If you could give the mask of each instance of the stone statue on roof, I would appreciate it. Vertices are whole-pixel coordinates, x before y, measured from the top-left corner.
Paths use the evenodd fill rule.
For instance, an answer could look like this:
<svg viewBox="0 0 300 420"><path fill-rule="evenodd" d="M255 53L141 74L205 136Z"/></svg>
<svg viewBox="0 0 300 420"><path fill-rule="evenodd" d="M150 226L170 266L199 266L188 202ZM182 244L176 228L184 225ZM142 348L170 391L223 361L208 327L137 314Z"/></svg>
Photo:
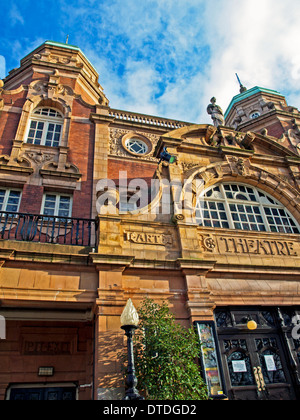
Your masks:
<svg viewBox="0 0 300 420"><path fill-rule="evenodd" d="M207 113L212 116L211 117L213 121L215 127L218 127L225 124L224 115L222 110L220 106L216 105L216 98L214 97L210 100L211 104L209 104L207 108Z"/></svg>

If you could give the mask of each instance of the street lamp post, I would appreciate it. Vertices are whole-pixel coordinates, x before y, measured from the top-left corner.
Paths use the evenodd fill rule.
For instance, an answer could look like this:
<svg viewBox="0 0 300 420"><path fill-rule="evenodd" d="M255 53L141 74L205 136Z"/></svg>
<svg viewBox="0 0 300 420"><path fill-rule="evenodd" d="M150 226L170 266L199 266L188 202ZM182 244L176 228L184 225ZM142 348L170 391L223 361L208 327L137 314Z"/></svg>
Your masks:
<svg viewBox="0 0 300 420"><path fill-rule="evenodd" d="M139 319L138 314L130 298L127 303L121 316L121 328L125 331L127 338L128 364L127 377L126 381L127 387L125 395L124 400L142 400L145 399L141 396L136 388L137 384L137 380L135 372L135 368L133 348L133 336L135 331L138 327Z"/></svg>

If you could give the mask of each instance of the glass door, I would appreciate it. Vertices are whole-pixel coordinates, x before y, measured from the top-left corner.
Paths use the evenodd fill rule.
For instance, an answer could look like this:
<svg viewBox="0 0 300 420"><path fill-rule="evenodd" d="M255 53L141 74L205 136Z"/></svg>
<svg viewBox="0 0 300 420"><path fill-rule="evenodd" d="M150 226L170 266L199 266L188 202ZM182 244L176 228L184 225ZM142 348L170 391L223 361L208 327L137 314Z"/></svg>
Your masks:
<svg viewBox="0 0 300 420"><path fill-rule="evenodd" d="M249 310L245 318L245 309L240 309L235 311L220 312L216 313L216 318L218 329L218 336L226 386L229 399L240 400L292 400L296 399L294 383L289 371L289 361L287 352L284 345L283 335L276 321L275 312L269 311L257 311L251 310L250 317L257 322L257 329L253 331L248 330L246 319L249 318Z"/></svg>
<svg viewBox="0 0 300 420"><path fill-rule="evenodd" d="M255 334L242 334L238 337L226 336L220 338L220 344L227 390L231 399L254 400L290 400L295 398L288 370L285 363L284 354L280 344L279 337L275 335Z"/></svg>

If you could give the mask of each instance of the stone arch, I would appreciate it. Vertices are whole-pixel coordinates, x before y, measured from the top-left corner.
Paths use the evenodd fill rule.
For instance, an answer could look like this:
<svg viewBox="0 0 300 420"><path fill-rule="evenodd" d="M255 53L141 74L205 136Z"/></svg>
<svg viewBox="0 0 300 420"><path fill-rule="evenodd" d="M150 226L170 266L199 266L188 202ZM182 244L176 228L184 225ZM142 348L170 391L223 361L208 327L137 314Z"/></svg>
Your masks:
<svg viewBox="0 0 300 420"><path fill-rule="evenodd" d="M251 165L249 161L244 173L239 173L239 169L226 160L220 162L216 162L204 168L196 167L186 172L185 184L184 184L181 195L181 201L183 204L184 196L186 192L185 187L192 188L193 196L193 200L192 205L187 208L184 205L184 217L193 219L192 210L194 213L196 198L196 194L199 193L199 183L195 182L198 179L204 181L202 188L202 192L216 184L224 182L235 182L252 185L260 189L273 197L285 206L287 210L291 213L300 225L300 195L299 191L286 181L284 181L278 176L259 167Z"/></svg>
<svg viewBox="0 0 300 420"><path fill-rule="evenodd" d="M27 99L23 107L16 135L16 139L21 140L25 142L25 138L29 123L31 113L38 107L49 107L54 108L61 112L64 117L63 132L62 131L61 146L67 146L70 123L71 107L61 98L51 99L53 98L45 98L41 95L36 95Z"/></svg>

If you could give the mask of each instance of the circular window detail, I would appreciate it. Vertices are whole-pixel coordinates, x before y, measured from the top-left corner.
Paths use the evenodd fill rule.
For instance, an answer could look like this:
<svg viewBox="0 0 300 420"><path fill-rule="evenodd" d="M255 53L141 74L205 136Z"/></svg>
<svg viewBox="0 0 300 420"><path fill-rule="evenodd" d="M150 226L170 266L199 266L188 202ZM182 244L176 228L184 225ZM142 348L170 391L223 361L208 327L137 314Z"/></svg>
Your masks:
<svg viewBox="0 0 300 420"><path fill-rule="evenodd" d="M255 111L251 113L250 116L251 119L255 119L259 117L261 115L259 111Z"/></svg>
<svg viewBox="0 0 300 420"><path fill-rule="evenodd" d="M123 143L124 145L126 150L132 154L137 155L144 155L148 153L149 153L149 147L147 143L143 140L139 138L131 137L133 138L129 138Z"/></svg>

